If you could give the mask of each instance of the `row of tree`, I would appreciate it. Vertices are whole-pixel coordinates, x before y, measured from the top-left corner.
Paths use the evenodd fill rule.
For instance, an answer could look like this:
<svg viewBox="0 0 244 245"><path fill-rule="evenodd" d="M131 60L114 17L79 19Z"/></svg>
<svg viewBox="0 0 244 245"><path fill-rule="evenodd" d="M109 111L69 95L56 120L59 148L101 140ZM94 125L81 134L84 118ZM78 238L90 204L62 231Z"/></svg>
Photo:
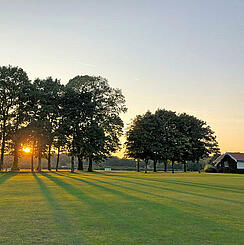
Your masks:
<svg viewBox="0 0 244 245"><path fill-rule="evenodd" d="M107 158L111 153L116 151L120 146L119 139L122 134L123 122L120 117L120 113L126 112L125 99L120 90L116 89L110 87L107 80L101 77L87 76L77 76L70 80L66 85L62 85L58 79L51 78L30 80L24 70L18 67L6 66L1 66L0 71L0 134L1 146L0 171L3 167L4 157L5 153L10 153L14 156L13 161L12 170L19 170L18 164L20 155L23 147L29 147L31 150L31 167L33 171L33 162L34 158L38 158L38 171L41 171L41 165L42 158L47 158L48 162L48 169L51 170L51 156L54 151L57 155L57 170L59 161L59 154L66 151L71 157L71 170L74 171L74 158L78 157L78 169L83 171L83 159L89 159L89 164L88 171L92 171L92 165L93 161L101 161Z"/></svg>
<svg viewBox="0 0 244 245"><path fill-rule="evenodd" d="M199 163L200 159L208 157L211 155L215 157L219 155L219 148L214 133L209 126L205 122L185 113L179 114L172 111L158 109L155 113L148 112L143 115L138 115L131 124L126 133L126 156L137 160L138 172L139 170L139 161L145 161L145 171L146 173L149 160L153 161L154 169L155 173L157 170L157 162L163 162L165 167L166 172L168 163L172 164L172 172L174 172L174 166L175 162L184 164L184 171L186 171L186 167L187 161L195 162Z"/></svg>
<svg viewBox="0 0 244 245"><path fill-rule="evenodd" d="M41 165L42 158L46 158L48 162L48 169L51 170L51 157L53 153L57 154L56 170L58 169L60 153L67 153L71 159L71 171L74 171L74 158L78 157L78 169L83 171L83 160L87 159L89 163L88 171L92 171L93 161L102 162L120 147L119 139L122 134L124 124L120 117L121 113L126 112L125 99L120 90L110 87L107 80L101 77L87 76L76 76L65 85L61 84L59 80L51 78L30 80L24 70L18 67L4 66L0 68L0 136L1 144L0 171L3 167L4 157L6 153L13 155L12 170L18 170L19 157L22 153L23 147L31 149L31 169L34 169L34 158L38 159L38 170L41 171ZM197 162L201 159L213 155L219 155L219 148L213 131L205 122L185 113L180 114L170 111L158 109L155 113L148 112L143 115L138 115L129 127L126 133L126 157L132 158L137 161L139 171L139 162L144 160L146 172L149 161L153 161L154 171L157 171L157 162L163 162L167 172L167 164L171 162L173 173L175 163L182 163L186 172L186 161Z"/></svg>

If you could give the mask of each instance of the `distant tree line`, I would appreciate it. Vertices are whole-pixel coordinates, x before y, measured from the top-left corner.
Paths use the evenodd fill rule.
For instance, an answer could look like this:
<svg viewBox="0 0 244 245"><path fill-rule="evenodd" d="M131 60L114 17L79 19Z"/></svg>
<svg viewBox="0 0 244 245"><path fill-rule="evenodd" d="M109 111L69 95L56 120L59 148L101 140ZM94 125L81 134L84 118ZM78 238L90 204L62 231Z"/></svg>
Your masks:
<svg viewBox="0 0 244 245"><path fill-rule="evenodd" d="M148 112L143 115L136 116L126 133L126 156L137 160L138 172L140 160L145 162L145 172L147 172L148 164L150 160L153 161L153 171L156 172L158 162L164 163L164 169L166 172L168 163L171 163L172 173L175 169L174 167L175 163L183 163L185 172L187 168L187 162L195 162L199 163L200 159L208 157L211 155L218 156L219 154L219 148L214 133L209 126L205 122L185 113L179 114L175 112L167 110L158 109L155 113ZM198 164L198 169L200 172L200 165Z"/></svg>
<svg viewBox="0 0 244 245"><path fill-rule="evenodd" d="M74 158L78 157L78 169L83 171L83 159L89 159L88 171L92 171L92 165L94 161L98 162L104 160L120 147L119 139L122 134L122 130L124 125L119 113L126 112L125 99L120 90L110 87L107 80L101 77L89 76L77 76L70 80L66 85L62 85L59 80L51 77L44 79L38 78L31 82L25 71L19 67L3 66L0 69L0 137L1 143L0 166L0 171L3 167L4 157L6 153L11 153L13 156L12 170L19 170L19 159L22 152L22 148L28 146L31 150L31 169L34 170L33 164L34 158L38 158L38 165L37 170L41 172L42 158L46 158L48 162L48 169L51 170L51 157L54 151L57 155L56 170L58 169L60 153L65 152L71 156L71 171L74 172Z"/></svg>

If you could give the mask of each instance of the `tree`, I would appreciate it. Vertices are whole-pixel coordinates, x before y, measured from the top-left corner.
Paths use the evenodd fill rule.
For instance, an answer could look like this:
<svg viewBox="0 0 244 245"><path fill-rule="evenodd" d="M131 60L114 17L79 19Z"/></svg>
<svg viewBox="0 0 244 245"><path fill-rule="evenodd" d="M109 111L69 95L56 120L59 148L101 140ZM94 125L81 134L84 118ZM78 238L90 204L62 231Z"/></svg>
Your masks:
<svg viewBox="0 0 244 245"><path fill-rule="evenodd" d="M56 147L57 151L57 156L56 167L56 171L58 171L59 166L60 154L61 152L66 150L67 149L67 145L68 141L66 133L66 125L64 124L64 120L63 116L64 116L61 112L61 118L59 119L57 127L55 131L54 142L54 146Z"/></svg>
<svg viewBox="0 0 244 245"><path fill-rule="evenodd" d="M165 165L165 171L167 171L167 164L168 162L172 163L172 173L174 173L174 169L175 163L179 163L181 162L186 166L186 161L195 161L199 162L200 159L208 156L211 154L218 154L219 150L217 142L214 133L206 123L193 116L188 115L184 113L179 115L172 111L158 109L154 114L148 112L141 116L137 116L133 121L126 133L126 156L139 160L145 160L145 172L147 172L148 159L153 160L154 171L156 172L156 163L161 160Z"/></svg>
<svg viewBox="0 0 244 245"><path fill-rule="evenodd" d="M174 162L177 160L178 156L178 150L180 146L180 140L181 140L178 132L176 128L177 119L177 115L175 112L163 109L158 109L155 113L155 119L157 122L157 126L155 129L154 135L156 136L156 142L158 150L158 156L159 160L163 162L165 166L165 173L167 170L167 166L168 160L170 160L172 164L172 172L174 172Z"/></svg>
<svg viewBox="0 0 244 245"><path fill-rule="evenodd" d="M126 140L125 144L126 148L126 156L132 158L137 159L137 161L142 160L145 162L145 173L147 173L148 163L149 159L153 159L154 161L154 169L156 172L156 168L155 163L158 159L158 150L155 132L156 126L155 122L156 122L154 117L152 113L148 111L148 112L141 116L139 115L134 119L132 123L129 127L126 133Z"/></svg>
<svg viewBox="0 0 244 245"><path fill-rule="evenodd" d="M179 115L179 120L178 129L185 138L185 142L182 144L181 153L180 155L184 165L184 171L186 171L186 161L195 161L199 164L200 159L208 157L213 154L218 156L219 152L219 149L215 134L207 124L203 121L191 115L185 114L187 113L183 113Z"/></svg>
<svg viewBox="0 0 244 245"><path fill-rule="evenodd" d="M85 155L81 150L81 148L85 139L89 116L91 112L91 95L89 92L85 92L76 90L69 86L66 86L62 98L62 102L61 109L62 119L60 122L59 128L57 131L58 134L57 137L59 143L65 143L68 150L70 156L73 157L77 156L81 158ZM73 159L70 164L73 166Z"/></svg>
<svg viewBox="0 0 244 245"><path fill-rule="evenodd" d="M21 68L17 67L7 66L9 67L4 66L0 68L0 113L1 135L1 149L0 170L2 167L5 150L6 143L7 137L10 142L9 148L14 149L14 160L12 168L14 170L18 170L18 159L20 139L20 131L24 127L31 116L32 96L32 86L30 82L26 73Z"/></svg>
<svg viewBox="0 0 244 245"><path fill-rule="evenodd" d="M116 151L120 145L119 138L122 134L123 122L120 117L120 113L126 112L125 100L120 90L110 87L107 80L101 77L83 76L76 76L75 78L71 79L67 85L67 87L80 94L89 94L90 100L86 107L87 108L85 116L85 120L81 124L77 125L79 129L73 139L74 141L74 145L77 151L77 155L83 158L84 157L89 159L88 171L92 171L92 165L93 161L102 161L108 157L111 153Z"/></svg>
<svg viewBox="0 0 244 245"><path fill-rule="evenodd" d="M41 147L40 152L44 149L47 144L47 150L48 170L51 170L51 152L58 125L60 118L60 110L61 96L63 92L63 86L61 85L59 80L49 77L46 79L35 79L34 83L37 93L36 93L38 108L36 112L35 120L39 121L40 126L42 129L42 138L43 136L42 143L38 144ZM45 146L44 141L46 144Z"/></svg>

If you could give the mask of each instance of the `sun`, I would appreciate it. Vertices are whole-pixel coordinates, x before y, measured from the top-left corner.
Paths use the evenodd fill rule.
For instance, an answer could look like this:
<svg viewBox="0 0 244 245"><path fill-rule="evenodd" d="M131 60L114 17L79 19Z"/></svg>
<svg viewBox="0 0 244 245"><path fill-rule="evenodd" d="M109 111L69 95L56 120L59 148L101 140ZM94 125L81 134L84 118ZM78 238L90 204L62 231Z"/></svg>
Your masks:
<svg viewBox="0 0 244 245"><path fill-rule="evenodd" d="M24 148L22 149L24 152L29 153L30 152L30 148L26 147L22 147Z"/></svg>

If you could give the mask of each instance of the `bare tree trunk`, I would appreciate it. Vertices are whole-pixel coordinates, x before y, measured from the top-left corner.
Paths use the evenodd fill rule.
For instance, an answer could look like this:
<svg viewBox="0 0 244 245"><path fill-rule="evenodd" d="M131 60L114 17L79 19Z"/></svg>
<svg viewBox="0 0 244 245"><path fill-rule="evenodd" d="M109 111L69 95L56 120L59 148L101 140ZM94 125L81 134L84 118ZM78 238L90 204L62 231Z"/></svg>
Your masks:
<svg viewBox="0 0 244 245"><path fill-rule="evenodd" d="M78 155L78 168L76 169L81 170L83 171L83 163L82 156L80 155Z"/></svg>
<svg viewBox="0 0 244 245"><path fill-rule="evenodd" d="M89 163L88 168L88 172L92 172L93 171L93 167L92 164L93 166L92 161L92 157L89 157Z"/></svg>
<svg viewBox="0 0 244 245"><path fill-rule="evenodd" d="M174 170L174 161L172 161L172 173L176 172Z"/></svg>
<svg viewBox="0 0 244 245"><path fill-rule="evenodd" d="M184 172L187 172L187 169L186 162L184 162Z"/></svg>
<svg viewBox="0 0 244 245"><path fill-rule="evenodd" d="M0 171L1 169L2 171L4 158L5 146L6 130L6 120L4 120L2 130L2 135L1 150L0 165Z"/></svg>
<svg viewBox="0 0 244 245"><path fill-rule="evenodd" d="M165 161L164 164L164 171L167 172L167 161Z"/></svg>
<svg viewBox="0 0 244 245"><path fill-rule="evenodd" d="M157 165L156 167L157 163L157 160L154 160L153 162L154 166L154 170L152 171L157 172Z"/></svg>
<svg viewBox="0 0 244 245"><path fill-rule="evenodd" d="M14 155L14 159L13 164L11 170L14 171L19 170L18 161L19 160L18 157L19 159L18 152L18 144L15 145Z"/></svg>
<svg viewBox="0 0 244 245"><path fill-rule="evenodd" d="M74 156L71 156L71 173L74 173Z"/></svg>
<svg viewBox="0 0 244 245"><path fill-rule="evenodd" d="M38 161L38 165L37 170L39 172L41 172L42 166L42 160L41 162L42 154L41 149L39 149Z"/></svg>
<svg viewBox="0 0 244 245"><path fill-rule="evenodd" d="M145 173L147 173L148 165L148 160L145 160Z"/></svg>
<svg viewBox="0 0 244 245"><path fill-rule="evenodd" d="M34 140L32 146L31 159L31 172L34 172Z"/></svg>
<svg viewBox="0 0 244 245"><path fill-rule="evenodd" d="M201 173L200 164L199 163L199 159L197 162L198 170L198 172Z"/></svg>
<svg viewBox="0 0 244 245"><path fill-rule="evenodd" d="M56 165L56 171L58 171L59 162L60 154L60 145L58 148L57 160Z"/></svg>
<svg viewBox="0 0 244 245"><path fill-rule="evenodd" d="M51 144L49 144L48 149L48 170L51 171Z"/></svg>
<svg viewBox="0 0 244 245"><path fill-rule="evenodd" d="M31 172L34 172L34 156L32 152L31 157Z"/></svg>
<svg viewBox="0 0 244 245"><path fill-rule="evenodd" d="M137 172L140 172L140 161L139 160L135 161L137 162Z"/></svg>

